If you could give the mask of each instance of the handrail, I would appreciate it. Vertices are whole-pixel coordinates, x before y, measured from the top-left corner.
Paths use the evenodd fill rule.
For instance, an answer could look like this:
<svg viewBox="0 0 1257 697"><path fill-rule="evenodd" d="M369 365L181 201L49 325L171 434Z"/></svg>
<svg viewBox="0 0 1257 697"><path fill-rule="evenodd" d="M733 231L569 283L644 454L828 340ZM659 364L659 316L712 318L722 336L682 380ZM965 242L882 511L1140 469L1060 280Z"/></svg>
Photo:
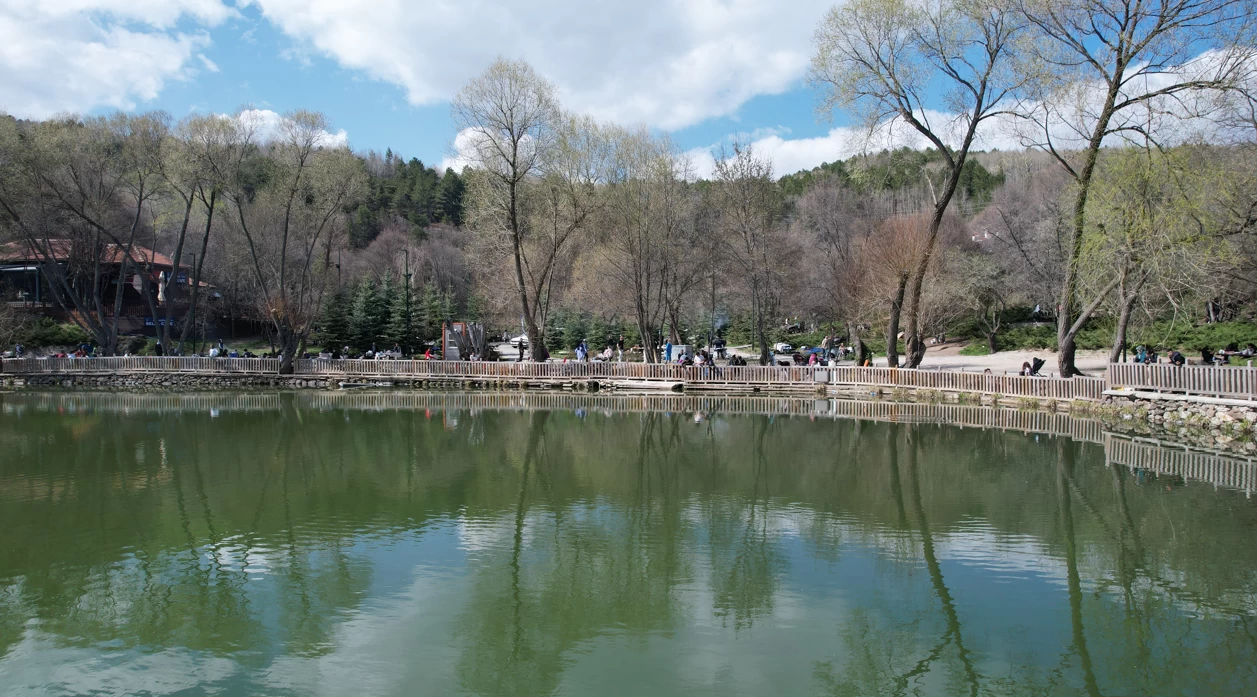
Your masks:
<svg viewBox="0 0 1257 697"><path fill-rule="evenodd" d="M348 359L303 359L295 361L293 377L345 379L450 379L495 382L528 381L660 381L699 385L795 386L836 385L921 389L1063 400L1100 400L1106 387L1104 379L1088 378L1066 379L1012 376L978 373L843 366L707 366L699 367L662 364L596 362L486 362ZM137 357L8 359L0 363L0 372L7 375L84 374L190 373L209 375L277 375L281 363L278 358Z"/></svg>
<svg viewBox="0 0 1257 697"><path fill-rule="evenodd" d="M1107 381L1111 389L1122 388L1190 395L1257 400L1257 368L1245 367L1176 366L1168 364L1109 364L1107 371Z"/></svg>

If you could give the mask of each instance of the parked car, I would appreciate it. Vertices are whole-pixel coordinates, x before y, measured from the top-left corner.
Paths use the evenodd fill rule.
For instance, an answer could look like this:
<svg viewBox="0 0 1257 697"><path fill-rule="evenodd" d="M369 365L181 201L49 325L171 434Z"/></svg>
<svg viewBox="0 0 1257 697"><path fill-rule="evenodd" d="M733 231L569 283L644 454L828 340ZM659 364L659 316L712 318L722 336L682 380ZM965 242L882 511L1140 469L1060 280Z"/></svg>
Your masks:
<svg viewBox="0 0 1257 697"><path fill-rule="evenodd" d="M510 339L510 345L515 349L528 348L529 346L528 336L525 334L521 334Z"/></svg>
<svg viewBox="0 0 1257 697"><path fill-rule="evenodd" d="M787 354L793 351L793 348L791 344L784 342L777 342L773 347L774 352L780 354Z"/></svg>

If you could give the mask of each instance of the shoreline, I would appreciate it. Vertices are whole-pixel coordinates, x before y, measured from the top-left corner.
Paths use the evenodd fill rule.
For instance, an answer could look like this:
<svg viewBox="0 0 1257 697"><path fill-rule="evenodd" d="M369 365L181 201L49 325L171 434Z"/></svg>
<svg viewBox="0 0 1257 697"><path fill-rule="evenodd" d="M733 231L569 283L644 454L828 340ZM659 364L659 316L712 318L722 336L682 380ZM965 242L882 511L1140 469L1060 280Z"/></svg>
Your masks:
<svg viewBox="0 0 1257 697"><path fill-rule="evenodd" d="M1247 457L1257 457L1257 405L1219 404L1107 395L1099 401L1073 400L944 391L919 388L892 388L850 385L808 385L793 387L731 389L718 385L711 389L645 389L588 381L544 382L493 380L443 379L406 380L366 379L356 382L296 376L260 375L208 376L179 373L135 375L46 375L2 378L0 386L13 393L116 393L132 395L200 395L256 391L262 394L305 393L336 395L352 393L364 398L381 395L516 395L540 400L553 396L599 396L607 398L633 398L643 402L673 398L713 402L744 399L810 402L835 401L885 404L954 406L1039 413L1097 422L1110 432L1166 438L1178 444L1217 449Z"/></svg>

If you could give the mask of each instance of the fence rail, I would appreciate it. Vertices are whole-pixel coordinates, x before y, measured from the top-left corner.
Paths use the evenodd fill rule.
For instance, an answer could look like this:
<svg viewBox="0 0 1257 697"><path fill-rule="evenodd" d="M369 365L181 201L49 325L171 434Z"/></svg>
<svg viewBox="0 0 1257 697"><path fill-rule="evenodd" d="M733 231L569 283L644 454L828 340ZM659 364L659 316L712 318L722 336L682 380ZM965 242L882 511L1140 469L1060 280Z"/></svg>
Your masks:
<svg viewBox="0 0 1257 697"><path fill-rule="evenodd" d="M788 387L839 385L886 389L907 388L1061 400L1100 400L1106 387L1105 379L1087 378L1070 379L1026 377L952 371L909 370L893 368L778 366L717 366L691 367L668 364L593 362L535 363L336 359L307 359L294 362L295 376L350 379L435 379L497 381L641 381L681 383L695 387L729 385ZM0 363L0 373L18 375L128 374L135 373L192 373L210 375L274 375L279 371L279 359L178 357L111 357L107 358L84 358L8 359Z"/></svg>
<svg viewBox="0 0 1257 697"><path fill-rule="evenodd" d="M72 413L99 411L118 413L245 412L278 411L288 406L319 411L518 411L667 412L684 414L801 416L916 424L940 424L1066 436L1076 440L1100 444L1104 435L1099 422L1056 412L962 405L781 396L654 393L582 393L563 391L484 391L468 392L371 390L319 391L284 393L182 393L38 392L4 396L0 401L0 413L17 413L26 409Z"/></svg>
<svg viewBox="0 0 1257 697"><path fill-rule="evenodd" d="M1174 475L1243 491L1250 497L1257 487L1257 460L1243 457L1198 450L1176 444L1130 438L1105 433L1104 443L1107 462L1135 469L1141 469L1160 474Z"/></svg>
<svg viewBox="0 0 1257 697"><path fill-rule="evenodd" d="M1217 367L1129 364L1110 364L1107 369L1107 381L1110 389L1123 388L1201 396L1257 400L1257 368L1221 366Z"/></svg>

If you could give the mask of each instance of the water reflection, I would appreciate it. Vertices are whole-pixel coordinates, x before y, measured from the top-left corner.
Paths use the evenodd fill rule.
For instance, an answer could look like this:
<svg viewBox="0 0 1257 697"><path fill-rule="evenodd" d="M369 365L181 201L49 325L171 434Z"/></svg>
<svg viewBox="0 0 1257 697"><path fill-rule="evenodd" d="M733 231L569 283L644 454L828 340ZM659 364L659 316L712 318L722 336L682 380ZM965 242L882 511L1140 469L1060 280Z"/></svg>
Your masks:
<svg viewBox="0 0 1257 697"><path fill-rule="evenodd" d="M1240 475L1247 463L1167 454L1156 444L1115 444L1101 432L1096 443L1048 434L1089 434L1087 425L1043 420L1044 433L962 428L927 423L929 414L907 409L870 415L909 423L807 417L856 407L801 402L666 402L663 407L700 410L613 412L593 401L570 410L468 410L464 395L450 397L451 410L384 401L318 405L301 395L221 395L222 403L142 401L133 396L11 394L0 397L0 692L6 694L1242 694L1257 691L1257 512L1243 493L1163 472L1150 458L1191 458L1200 476Z"/></svg>

